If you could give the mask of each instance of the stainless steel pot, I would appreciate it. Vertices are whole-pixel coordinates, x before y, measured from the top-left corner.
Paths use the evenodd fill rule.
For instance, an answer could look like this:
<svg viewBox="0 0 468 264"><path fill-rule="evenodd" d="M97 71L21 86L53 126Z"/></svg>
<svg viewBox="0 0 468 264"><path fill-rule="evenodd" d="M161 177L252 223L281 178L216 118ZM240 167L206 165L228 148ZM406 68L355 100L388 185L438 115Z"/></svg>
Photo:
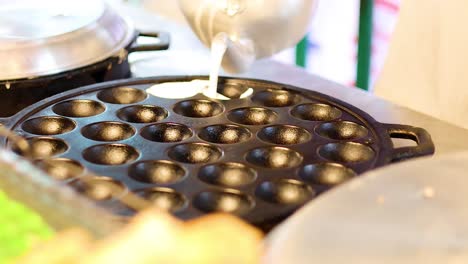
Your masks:
<svg viewBox="0 0 468 264"><path fill-rule="evenodd" d="M150 36L158 37L161 41L156 45L132 47L131 45L137 35L136 31L130 21L119 14L102 1L96 0L67 1L55 0L44 0L40 1L28 0L17 0L0 4L0 57L2 61L0 65L0 80L7 80L28 79L51 75L91 65L111 57L126 58L128 52L136 50L145 50L168 49L168 36L163 34L150 34Z"/></svg>
<svg viewBox="0 0 468 264"><path fill-rule="evenodd" d="M141 51L152 51L168 49L170 40L168 34L163 32L156 32L144 33L136 31L131 23L100 0L67 1L49 0L36 1L32 0L0 0L0 57L2 61L0 65L0 117L6 117L11 116L29 105L59 93L78 87L96 83L130 77L131 73L127 55L132 52ZM148 36L153 38L150 44L137 44L138 36Z"/></svg>

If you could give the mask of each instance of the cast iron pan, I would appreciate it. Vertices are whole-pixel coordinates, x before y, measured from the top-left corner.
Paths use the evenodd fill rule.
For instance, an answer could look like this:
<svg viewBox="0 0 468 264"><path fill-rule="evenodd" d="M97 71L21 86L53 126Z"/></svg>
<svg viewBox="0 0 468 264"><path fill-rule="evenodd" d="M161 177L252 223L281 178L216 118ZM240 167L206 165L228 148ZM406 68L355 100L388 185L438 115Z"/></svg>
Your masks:
<svg viewBox="0 0 468 264"><path fill-rule="evenodd" d="M116 81L87 86L60 94L29 107L11 118L2 120L6 126L29 140L33 150L33 155L39 165L42 158L52 158L54 162L42 167L51 175L71 186L120 216L130 216L135 212L120 203L118 197L130 191L150 200L157 206L171 212L180 219L191 219L207 213L218 211L232 213L266 230L288 216L309 200L341 183L366 171L398 161L433 154L434 148L430 135L423 129L410 126L379 123L363 111L336 99L319 93L287 85L260 80L220 78L220 92L231 98L236 98L249 87L254 89L254 94L248 98L225 101L212 100L200 94L190 98L174 100L160 98L144 93L152 84L207 78L206 77L162 77ZM93 184L84 186L62 164L71 164L83 171L88 170L99 176L92 180ZM405 138L418 142L416 147L394 148L391 138ZM3 143L16 150L5 139Z"/></svg>

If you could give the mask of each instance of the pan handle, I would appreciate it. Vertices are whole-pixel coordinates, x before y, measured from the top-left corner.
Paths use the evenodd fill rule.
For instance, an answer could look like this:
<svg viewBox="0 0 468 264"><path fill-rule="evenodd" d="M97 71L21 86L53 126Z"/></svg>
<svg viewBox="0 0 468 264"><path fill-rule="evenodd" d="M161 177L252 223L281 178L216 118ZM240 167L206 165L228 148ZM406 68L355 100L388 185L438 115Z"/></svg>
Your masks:
<svg viewBox="0 0 468 264"><path fill-rule="evenodd" d="M137 44L136 40L133 44L132 44L128 50L129 53L135 52L146 51L151 51L166 50L169 48L170 44L170 37L169 33L161 31L157 32L140 32L138 33L138 37L149 37L157 39L159 39L159 43L147 44Z"/></svg>
<svg viewBox="0 0 468 264"><path fill-rule="evenodd" d="M418 145L414 147L406 147L396 148L392 150L392 162L396 162L412 158L425 156L434 154L435 148L433 142L429 133L425 130L421 128L410 126L404 125L388 124L384 124L385 127L391 139L392 138L396 138L414 140Z"/></svg>

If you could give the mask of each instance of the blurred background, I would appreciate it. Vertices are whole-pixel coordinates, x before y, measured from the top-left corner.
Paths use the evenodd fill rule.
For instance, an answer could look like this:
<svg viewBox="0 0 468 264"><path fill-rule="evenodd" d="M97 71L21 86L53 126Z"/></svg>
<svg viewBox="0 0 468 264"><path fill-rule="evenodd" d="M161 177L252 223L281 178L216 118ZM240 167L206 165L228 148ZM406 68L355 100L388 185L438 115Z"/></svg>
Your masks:
<svg viewBox="0 0 468 264"><path fill-rule="evenodd" d="M328 0L320 1L314 19L311 19L309 34L299 48L304 49L299 52L294 48L279 53L273 58L287 64L301 64L307 71L348 86L356 86L357 74L359 25L362 5L373 3L373 21L371 55L372 60L369 72L369 82L368 89L372 90L374 83L382 68L386 57L389 43L399 12L400 0ZM181 25L185 23L184 19L177 6L177 1L173 0L109 0L114 3L118 2L142 8L161 17L175 21ZM364 18L361 23L371 23ZM297 56L304 56L304 58L297 58Z"/></svg>
<svg viewBox="0 0 468 264"><path fill-rule="evenodd" d="M307 58L305 66L308 71L343 84L352 86L356 85L358 38L358 32L361 0L328 0L319 2L315 18L311 21L310 30L307 43ZM400 0L376 0L374 3L374 12L372 42L372 60L370 72L370 87L372 88L375 81L383 66L384 61L386 57L389 43L398 15ZM290 64L295 63L295 50L291 49L275 56L277 59Z"/></svg>

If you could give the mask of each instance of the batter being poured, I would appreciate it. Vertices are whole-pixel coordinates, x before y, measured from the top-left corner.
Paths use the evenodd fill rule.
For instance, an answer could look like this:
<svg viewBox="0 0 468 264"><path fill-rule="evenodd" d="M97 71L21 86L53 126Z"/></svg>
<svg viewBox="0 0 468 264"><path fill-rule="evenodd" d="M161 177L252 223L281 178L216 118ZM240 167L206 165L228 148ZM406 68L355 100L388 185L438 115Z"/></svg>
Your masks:
<svg viewBox="0 0 468 264"><path fill-rule="evenodd" d="M221 100L230 100L230 98L218 93L218 86L219 72L221 68L222 61L228 46L229 39L227 33L218 33L212 41L211 52L211 60L209 81L201 80L196 80L189 82L171 82L154 85L147 90L148 93L158 97L170 99L175 99L188 98L194 96L199 93L201 93L210 98ZM253 93L253 89L250 88L241 95L240 98L244 98L249 96Z"/></svg>
<svg viewBox="0 0 468 264"><path fill-rule="evenodd" d="M209 80L209 85L205 91L204 94L212 98L216 98L218 95L217 91L218 85L218 79L219 73L224 55L227 49L228 41L228 37L226 33L220 33L215 36L212 42L211 49L211 66Z"/></svg>

